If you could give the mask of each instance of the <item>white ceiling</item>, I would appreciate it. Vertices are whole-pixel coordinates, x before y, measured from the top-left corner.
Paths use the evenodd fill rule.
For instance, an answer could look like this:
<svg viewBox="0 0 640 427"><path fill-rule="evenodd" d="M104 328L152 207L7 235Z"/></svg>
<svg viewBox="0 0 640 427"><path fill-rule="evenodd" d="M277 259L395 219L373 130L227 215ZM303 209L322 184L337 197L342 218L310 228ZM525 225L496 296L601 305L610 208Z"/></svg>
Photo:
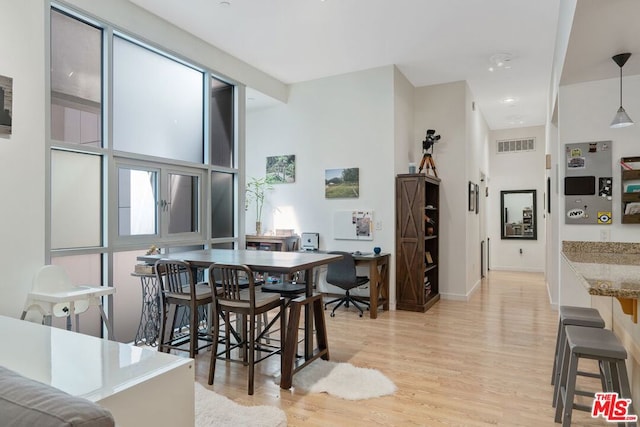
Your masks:
<svg viewBox="0 0 640 427"><path fill-rule="evenodd" d="M640 0L579 0L577 4L566 57L561 78L561 84L572 84L581 82L619 77L620 69L611 58L614 54L629 52L633 54L623 68L623 76L640 74Z"/></svg>
<svg viewBox="0 0 640 427"><path fill-rule="evenodd" d="M466 80L491 129L541 125L546 121L546 109L560 0L250 0L228 0L229 6L223 7L220 0L129 0L287 84L299 82L392 64L396 65L415 87ZM512 54L511 69L488 72L490 56L499 53ZM510 105L500 102L509 96L517 100Z"/></svg>

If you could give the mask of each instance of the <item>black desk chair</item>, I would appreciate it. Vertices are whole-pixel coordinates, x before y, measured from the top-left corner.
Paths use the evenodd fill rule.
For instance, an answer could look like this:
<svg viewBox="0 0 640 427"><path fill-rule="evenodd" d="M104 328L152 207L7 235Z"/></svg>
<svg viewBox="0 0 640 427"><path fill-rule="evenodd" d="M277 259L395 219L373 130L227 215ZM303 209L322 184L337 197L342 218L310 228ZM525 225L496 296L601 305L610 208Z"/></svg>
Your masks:
<svg viewBox="0 0 640 427"><path fill-rule="evenodd" d="M341 288L346 291L345 296L329 301L324 304L325 310L328 304L338 303L334 307L330 316L334 318L336 309L343 305L348 308L350 302L360 311L359 316L363 317L363 310L359 304L365 305L369 309L369 303L359 298L350 295L350 290L363 285L369 282L368 276L357 276L356 271L355 260L349 252L333 251L329 254L338 254L344 257L340 260L329 263L326 276L327 283Z"/></svg>

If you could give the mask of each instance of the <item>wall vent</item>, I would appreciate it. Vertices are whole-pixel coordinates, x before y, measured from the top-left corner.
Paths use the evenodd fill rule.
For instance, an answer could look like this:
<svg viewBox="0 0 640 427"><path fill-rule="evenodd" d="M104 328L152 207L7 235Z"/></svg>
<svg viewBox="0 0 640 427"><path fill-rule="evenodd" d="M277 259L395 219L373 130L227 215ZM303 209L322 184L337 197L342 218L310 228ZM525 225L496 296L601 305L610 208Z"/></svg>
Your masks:
<svg viewBox="0 0 640 427"><path fill-rule="evenodd" d="M522 139L498 140L497 143L497 153L507 153L527 151L535 151L535 138L524 138Z"/></svg>

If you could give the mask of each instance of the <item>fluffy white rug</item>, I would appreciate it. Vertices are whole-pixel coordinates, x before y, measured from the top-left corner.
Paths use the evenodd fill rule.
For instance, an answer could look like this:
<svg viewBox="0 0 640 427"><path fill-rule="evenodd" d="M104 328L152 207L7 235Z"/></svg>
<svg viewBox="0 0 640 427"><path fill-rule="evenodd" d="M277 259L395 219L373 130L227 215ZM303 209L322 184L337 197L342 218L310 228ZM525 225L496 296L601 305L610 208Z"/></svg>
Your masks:
<svg viewBox="0 0 640 427"><path fill-rule="evenodd" d="M316 393L325 392L336 397L351 400L360 400L393 394L397 388L393 382L379 371L375 369L357 367L348 363L340 363L318 359L293 376L293 386L303 392Z"/></svg>
<svg viewBox="0 0 640 427"><path fill-rule="evenodd" d="M207 427L211 426L220 427L232 426L271 427L283 427L287 425L287 419L285 413L281 409L271 406L244 406L237 403L204 387L196 381L195 386L195 427Z"/></svg>

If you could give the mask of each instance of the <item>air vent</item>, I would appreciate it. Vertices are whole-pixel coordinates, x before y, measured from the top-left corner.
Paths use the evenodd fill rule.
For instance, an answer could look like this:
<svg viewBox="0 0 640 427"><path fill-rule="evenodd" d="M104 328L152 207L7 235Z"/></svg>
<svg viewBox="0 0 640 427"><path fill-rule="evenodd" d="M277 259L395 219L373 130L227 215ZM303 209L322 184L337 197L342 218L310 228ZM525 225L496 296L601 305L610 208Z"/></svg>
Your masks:
<svg viewBox="0 0 640 427"><path fill-rule="evenodd" d="M524 139L502 140L497 141L497 153L507 153L527 151L535 151L535 138L526 138Z"/></svg>

